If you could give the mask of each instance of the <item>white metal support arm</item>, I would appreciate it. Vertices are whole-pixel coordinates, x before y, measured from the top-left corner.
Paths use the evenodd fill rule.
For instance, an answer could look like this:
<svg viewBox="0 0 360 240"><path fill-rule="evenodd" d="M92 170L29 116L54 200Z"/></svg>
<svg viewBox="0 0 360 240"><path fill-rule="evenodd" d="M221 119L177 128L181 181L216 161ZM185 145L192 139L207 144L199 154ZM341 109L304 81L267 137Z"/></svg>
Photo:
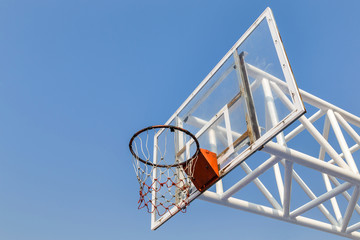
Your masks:
<svg viewBox="0 0 360 240"><path fill-rule="evenodd" d="M312 109L307 113L314 112L311 116L303 116L293 123L294 128L279 134L271 141L264 145L261 151L269 156L256 167L251 166L251 159L240 165L246 175L227 189L219 192L206 191L199 198L206 201L304 226L324 231L353 239L360 239L360 207L358 203L360 192L360 175L358 170L360 165L359 153L360 145L360 118L304 91L300 90L302 97L307 109ZM275 77L261 71L248 64L248 71L256 80L261 82L267 100L264 104L268 112L270 124L278 122L274 99L279 99L290 111L292 107L291 102L282 89L284 83ZM244 200L240 191L252 181L264 196L265 202L261 204ZM317 144L316 154L313 150L304 149L297 142L311 141ZM269 181L261 181L264 173L272 173L275 184L271 189L267 187ZM309 173L320 175L319 181L308 181ZM308 213L316 209L320 210L320 216ZM301 202L299 196L305 196L305 200Z"/></svg>

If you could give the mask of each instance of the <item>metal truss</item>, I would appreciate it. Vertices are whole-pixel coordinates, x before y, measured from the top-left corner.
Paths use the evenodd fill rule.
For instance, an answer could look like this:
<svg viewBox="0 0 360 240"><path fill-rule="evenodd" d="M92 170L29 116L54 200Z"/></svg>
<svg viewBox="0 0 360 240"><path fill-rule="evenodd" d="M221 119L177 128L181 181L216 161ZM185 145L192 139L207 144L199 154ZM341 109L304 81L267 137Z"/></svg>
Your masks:
<svg viewBox="0 0 360 240"><path fill-rule="evenodd" d="M360 136L357 132L360 127L360 118L348 112L304 91L299 90L308 112L292 124L293 128L279 134L272 140L263 146L261 150L268 158L263 160L255 167L250 166L252 159L248 159L240 165L245 174L228 188L223 187L221 181L216 186L216 191L206 191L198 198L206 201L296 224L355 239L360 239L360 207L358 203L360 192L360 177L355 154L360 148ZM265 104L268 112L267 121L271 122L277 115L274 105L273 92L290 111L293 107L290 101L281 89L281 82L267 77L262 79L263 88L267 99ZM261 203L254 201L243 200L246 194L240 194L250 183L254 183L264 197L265 201ZM296 149L309 142L313 143L310 148ZM269 172L273 181L271 188L265 185L271 185ZM318 174L319 178L311 177ZM225 181L228 176L225 176L222 181ZM262 181L263 175L266 181ZM256 157L256 152L252 157Z"/></svg>

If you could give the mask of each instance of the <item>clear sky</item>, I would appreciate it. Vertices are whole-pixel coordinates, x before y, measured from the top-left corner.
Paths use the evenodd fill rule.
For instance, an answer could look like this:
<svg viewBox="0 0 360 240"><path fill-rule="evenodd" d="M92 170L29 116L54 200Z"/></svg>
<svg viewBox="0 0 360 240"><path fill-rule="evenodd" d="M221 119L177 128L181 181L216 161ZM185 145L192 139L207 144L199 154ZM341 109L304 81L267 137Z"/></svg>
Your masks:
<svg viewBox="0 0 360 240"><path fill-rule="evenodd" d="M146 126L164 123L268 5L272 9L299 87L355 114L360 116L359 96L360 32L358 13L360 2L355 0L339 1L196 1L137 1L35 0L31 1L0 0L0 239L15 240L175 239L343 239L338 236L208 203L200 200L193 202L186 214L179 214L155 232L150 230L150 217L145 211L137 210L138 187L127 143L134 132Z"/></svg>

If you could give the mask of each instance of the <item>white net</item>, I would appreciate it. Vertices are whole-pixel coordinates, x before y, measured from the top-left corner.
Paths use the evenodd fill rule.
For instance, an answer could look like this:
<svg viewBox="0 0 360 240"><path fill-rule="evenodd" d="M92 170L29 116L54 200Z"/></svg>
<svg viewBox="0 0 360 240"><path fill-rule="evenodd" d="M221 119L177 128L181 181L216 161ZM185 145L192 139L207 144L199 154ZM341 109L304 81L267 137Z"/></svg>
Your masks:
<svg viewBox="0 0 360 240"><path fill-rule="evenodd" d="M153 126L142 130L135 134L130 142L130 149L134 157L133 165L140 186L138 208L140 209L144 208L150 213L156 213L157 216L161 216L167 213L173 214L179 211L185 211L189 203L189 198L192 187L193 167L197 159L199 148L196 138L189 132L180 128L171 126Z"/></svg>

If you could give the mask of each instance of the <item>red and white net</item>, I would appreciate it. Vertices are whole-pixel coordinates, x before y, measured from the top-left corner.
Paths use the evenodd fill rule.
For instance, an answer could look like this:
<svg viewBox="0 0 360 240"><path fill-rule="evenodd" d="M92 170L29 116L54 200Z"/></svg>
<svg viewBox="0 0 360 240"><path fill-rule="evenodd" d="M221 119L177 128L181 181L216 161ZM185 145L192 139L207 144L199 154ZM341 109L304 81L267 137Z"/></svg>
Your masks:
<svg viewBox="0 0 360 240"><path fill-rule="evenodd" d="M156 213L157 216L161 216L167 213L173 214L179 211L185 211L188 204L189 206L189 197L191 193L192 185L191 179L192 177L191 167L197 159L198 147L192 137L182 130L166 127L150 128L134 136L130 144L134 157L133 165L140 187L139 194L138 209L144 208L150 213Z"/></svg>

